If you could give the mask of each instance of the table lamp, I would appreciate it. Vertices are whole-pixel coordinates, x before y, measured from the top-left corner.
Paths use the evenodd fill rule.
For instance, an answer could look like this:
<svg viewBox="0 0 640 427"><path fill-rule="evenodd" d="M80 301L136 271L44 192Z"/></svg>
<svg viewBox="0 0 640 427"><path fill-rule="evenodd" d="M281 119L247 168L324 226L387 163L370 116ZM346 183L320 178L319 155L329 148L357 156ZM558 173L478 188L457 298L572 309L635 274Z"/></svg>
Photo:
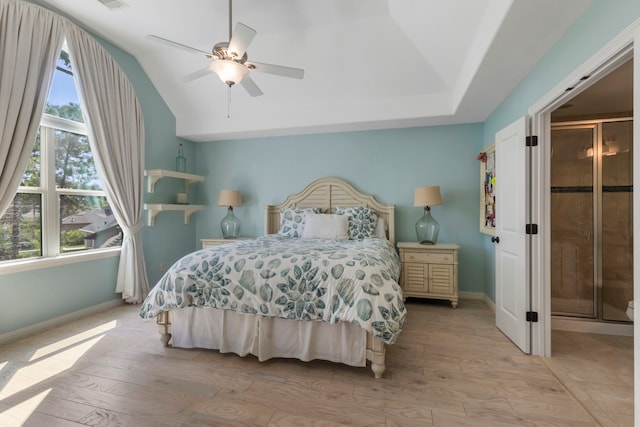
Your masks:
<svg viewBox="0 0 640 427"><path fill-rule="evenodd" d="M422 244L436 244L440 227L437 221L431 216L431 206L443 205L439 186L429 186L425 187L420 187L415 189L414 200L414 206L424 206L424 215L420 218L416 224L416 230L418 242Z"/></svg>
<svg viewBox="0 0 640 427"><path fill-rule="evenodd" d="M235 239L238 237L240 228L240 222L233 212L233 207L242 206L241 198L241 194L239 191L231 190L221 190L219 195L218 206L228 206L228 213L222 220L220 224L222 233L224 239Z"/></svg>

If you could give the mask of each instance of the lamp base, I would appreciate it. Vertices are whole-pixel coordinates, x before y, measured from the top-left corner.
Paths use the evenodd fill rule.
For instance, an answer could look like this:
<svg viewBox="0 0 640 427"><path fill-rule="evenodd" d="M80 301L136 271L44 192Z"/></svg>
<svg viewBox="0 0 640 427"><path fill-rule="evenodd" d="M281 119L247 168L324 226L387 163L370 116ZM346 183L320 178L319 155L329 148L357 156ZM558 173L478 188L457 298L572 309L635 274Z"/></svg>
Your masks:
<svg viewBox="0 0 640 427"><path fill-rule="evenodd" d="M427 205L424 210L424 215L420 218L416 224L416 230L418 242L421 244L429 245L433 245L437 243L438 236L440 227L437 221L431 216L430 209Z"/></svg>
<svg viewBox="0 0 640 427"><path fill-rule="evenodd" d="M238 218L233 214L233 207L229 206L227 215L223 218L220 224L223 238L226 239L237 239L239 235L240 226L240 222Z"/></svg>

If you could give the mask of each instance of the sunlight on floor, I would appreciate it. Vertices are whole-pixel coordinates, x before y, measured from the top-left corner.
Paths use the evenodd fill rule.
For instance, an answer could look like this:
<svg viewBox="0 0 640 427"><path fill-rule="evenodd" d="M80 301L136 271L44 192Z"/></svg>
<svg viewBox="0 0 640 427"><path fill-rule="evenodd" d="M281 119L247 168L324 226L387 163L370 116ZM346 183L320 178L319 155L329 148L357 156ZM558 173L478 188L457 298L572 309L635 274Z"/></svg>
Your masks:
<svg viewBox="0 0 640 427"><path fill-rule="evenodd" d="M28 365L17 370L16 372L0 392L0 398L5 399L13 395L24 391L52 377L61 373L70 368L92 347L104 336L100 336L91 340L84 342L66 350L60 352L50 357Z"/></svg>
<svg viewBox="0 0 640 427"><path fill-rule="evenodd" d="M40 358L80 342L113 329L116 327L117 322L115 321L108 322L95 328L82 332L70 337L57 341L54 343L41 348L34 352L34 353L30 360L33 361Z"/></svg>
<svg viewBox="0 0 640 427"><path fill-rule="evenodd" d="M23 363L14 361L17 366L25 365L15 370L15 373L6 380L6 384L0 388L0 407L1 409L5 400L13 396L17 399L23 399L19 394L25 394L24 400L19 403L10 402L9 409L0 412L0 425L22 425L34 412L50 392L51 387L44 391L30 389L64 372L72 367L96 344L104 337L106 333L117 327L117 321L110 321L94 328L86 330L42 347L35 351L28 362ZM11 361L0 362L0 371L6 367L11 367Z"/></svg>
<svg viewBox="0 0 640 427"><path fill-rule="evenodd" d="M13 406L6 410L7 411L0 412L0 425L5 426L22 426L31 416L48 395L51 389L48 389L26 400L19 404Z"/></svg>

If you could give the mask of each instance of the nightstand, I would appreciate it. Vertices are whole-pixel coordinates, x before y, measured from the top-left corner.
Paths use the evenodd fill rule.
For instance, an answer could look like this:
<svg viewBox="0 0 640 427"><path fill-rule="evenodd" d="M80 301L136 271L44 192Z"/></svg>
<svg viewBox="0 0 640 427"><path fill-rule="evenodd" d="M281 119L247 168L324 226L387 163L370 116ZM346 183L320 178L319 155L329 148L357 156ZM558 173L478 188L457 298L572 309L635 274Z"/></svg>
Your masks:
<svg viewBox="0 0 640 427"><path fill-rule="evenodd" d="M235 242L239 240L244 240L248 238L238 237L240 238L234 239L214 238L210 238L200 239L202 244L202 249L210 248L211 247L218 246L223 244Z"/></svg>
<svg viewBox="0 0 640 427"><path fill-rule="evenodd" d="M404 297L414 297L449 300L453 308L458 307L458 256L459 246L455 244L445 244L425 245L415 242L399 242L398 246L402 263L401 285Z"/></svg>

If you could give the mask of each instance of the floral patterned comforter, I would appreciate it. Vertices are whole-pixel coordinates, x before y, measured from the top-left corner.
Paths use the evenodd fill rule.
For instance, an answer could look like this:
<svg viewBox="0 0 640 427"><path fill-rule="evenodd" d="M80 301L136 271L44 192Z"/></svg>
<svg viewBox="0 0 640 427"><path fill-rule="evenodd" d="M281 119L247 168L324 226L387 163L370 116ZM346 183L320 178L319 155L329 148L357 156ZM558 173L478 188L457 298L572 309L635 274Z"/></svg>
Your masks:
<svg viewBox="0 0 640 427"><path fill-rule="evenodd" d="M400 260L392 245L384 239L372 238L361 240L294 239L271 235L196 251L182 258L171 267L152 290L143 303L139 315L148 320L164 311L187 306L210 307L251 314L301 320L317 320L335 323L342 321L355 323L369 331L386 343L393 344L398 337L406 318L406 312L399 283Z"/></svg>

